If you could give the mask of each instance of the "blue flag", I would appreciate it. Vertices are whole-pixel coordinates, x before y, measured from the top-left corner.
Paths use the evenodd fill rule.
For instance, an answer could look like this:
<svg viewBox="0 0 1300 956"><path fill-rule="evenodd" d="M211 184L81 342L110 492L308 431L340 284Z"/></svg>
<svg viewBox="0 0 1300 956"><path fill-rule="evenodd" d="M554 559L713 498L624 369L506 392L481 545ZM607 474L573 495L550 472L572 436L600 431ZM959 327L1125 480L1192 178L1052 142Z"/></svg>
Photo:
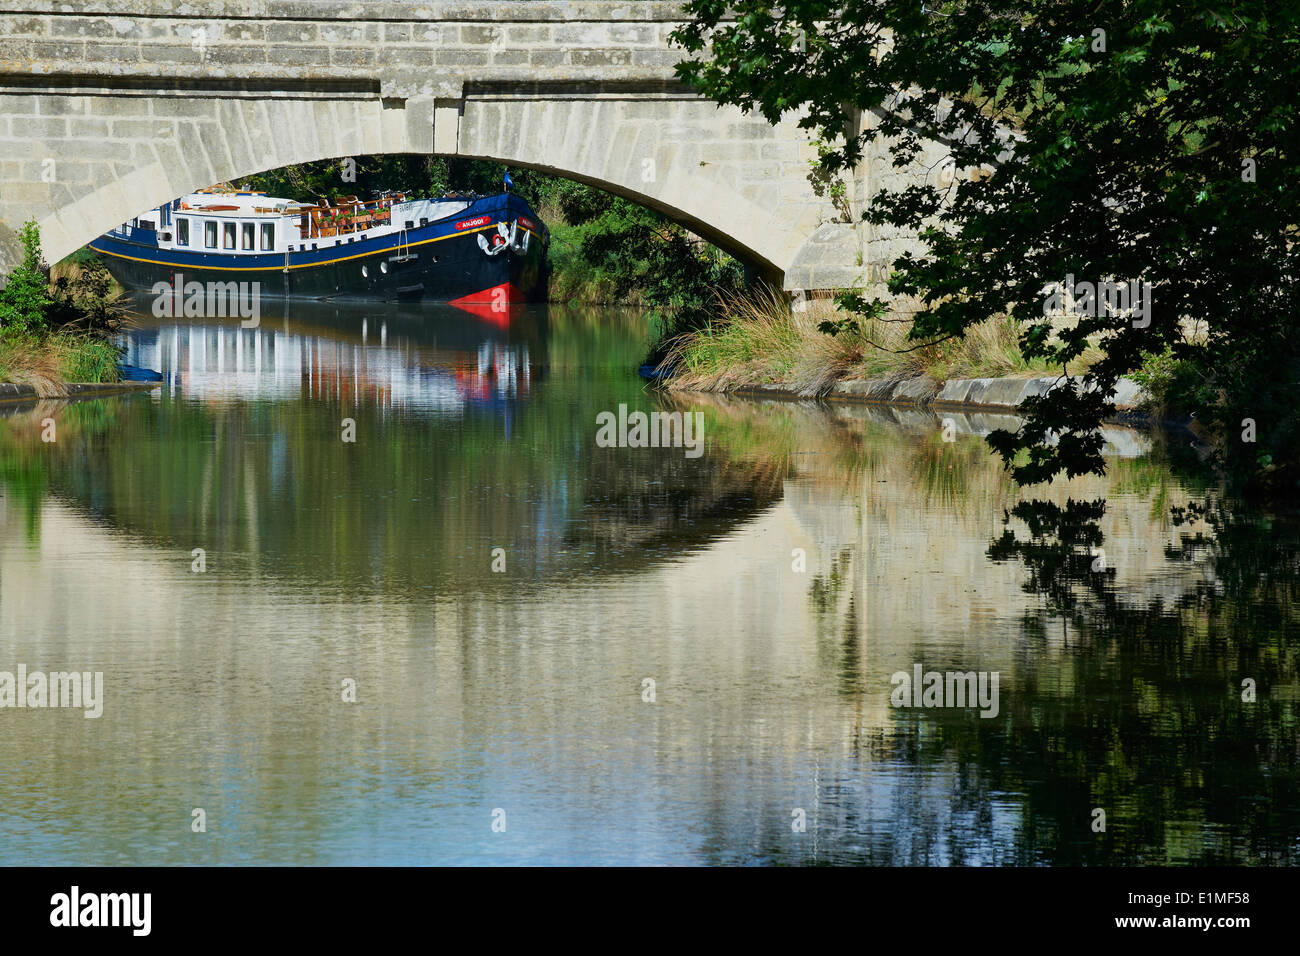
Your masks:
<svg viewBox="0 0 1300 956"><path fill-rule="evenodd" d="M510 191L513 186L513 182L507 169L504 173L504 185L506 191Z"/></svg>

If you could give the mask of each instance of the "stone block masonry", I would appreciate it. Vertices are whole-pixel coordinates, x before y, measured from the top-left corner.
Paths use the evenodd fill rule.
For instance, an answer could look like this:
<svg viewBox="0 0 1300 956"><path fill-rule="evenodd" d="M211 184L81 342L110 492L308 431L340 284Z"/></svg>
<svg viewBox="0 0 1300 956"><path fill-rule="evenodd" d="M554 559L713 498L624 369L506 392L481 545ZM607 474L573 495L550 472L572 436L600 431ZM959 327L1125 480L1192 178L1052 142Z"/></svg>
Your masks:
<svg viewBox="0 0 1300 956"><path fill-rule="evenodd" d="M482 0L476 3L307 0L210 0L179 5L172 0L11 0L0 17L0 270L17 260L16 230L30 217L40 225L47 259L56 261L113 226L186 191L293 163L378 153L433 153L495 160L568 176L655 208L736 255L790 291L862 284L872 268L861 252L870 242L849 225L825 231L836 211L812 193L807 176L811 148L794 115L774 127L703 99L677 82L672 68L681 56L668 37L684 15L678 3L649 0Z"/></svg>

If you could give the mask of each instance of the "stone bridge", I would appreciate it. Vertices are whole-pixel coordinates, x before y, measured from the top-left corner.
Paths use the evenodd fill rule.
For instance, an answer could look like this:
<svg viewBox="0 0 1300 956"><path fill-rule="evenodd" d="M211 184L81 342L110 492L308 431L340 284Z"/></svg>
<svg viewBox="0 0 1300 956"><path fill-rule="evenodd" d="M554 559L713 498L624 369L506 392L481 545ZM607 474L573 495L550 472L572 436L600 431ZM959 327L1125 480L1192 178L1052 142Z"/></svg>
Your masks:
<svg viewBox="0 0 1300 956"><path fill-rule="evenodd" d="M57 261L99 234L153 206L197 188L304 161L387 153L437 154L494 160L566 176L659 210L791 290L839 288L874 278L899 240L873 235L868 226L837 223L836 210L813 194L807 175L815 149L793 115L775 126L699 97L673 79L673 66L681 57L667 37L683 16L679 4L654 0L502 0L399 2L364 0L2 0L0 18L0 267L12 266L18 249L15 231L29 217L39 222L47 261ZM856 214L889 169L878 150L852 177L851 196Z"/></svg>

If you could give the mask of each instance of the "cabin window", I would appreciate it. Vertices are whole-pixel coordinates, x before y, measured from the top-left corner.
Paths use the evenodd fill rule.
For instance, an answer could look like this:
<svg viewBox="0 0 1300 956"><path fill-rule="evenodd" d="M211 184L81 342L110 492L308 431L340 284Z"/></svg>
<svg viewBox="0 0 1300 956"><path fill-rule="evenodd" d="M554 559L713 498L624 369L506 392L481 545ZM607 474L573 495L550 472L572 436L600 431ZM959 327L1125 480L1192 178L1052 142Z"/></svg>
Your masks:
<svg viewBox="0 0 1300 956"><path fill-rule="evenodd" d="M420 227L428 226L429 222L428 218L422 217L420 219Z"/></svg>
<svg viewBox="0 0 1300 956"><path fill-rule="evenodd" d="M217 244L217 224L214 222L205 222L205 247L210 248L216 248Z"/></svg>
<svg viewBox="0 0 1300 956"><path fill-rule="evenodd" d="M235 250L236 224L232 222L223 223L223 249Z"/></svg>
<svg viewBox="0 0 1300 956"><path fill-rule="evenodd" d="M254 223L243 223L241 230L241 249L244 251L252 251L254 248Z"/></svg>
<svg viewBox="0 0 1300 956"><path fill-rule="evenodd" d="M179 218L176 220L177 232L177 245L189 246L189 227L190 221L186 218Z"/></svg>
<svg viewBox="0 0 1300 956"><path fill-rule="evenodd" d="M270 223L265 223L261 225L261 250L272 250L274 247L274 224Z"/></svg>

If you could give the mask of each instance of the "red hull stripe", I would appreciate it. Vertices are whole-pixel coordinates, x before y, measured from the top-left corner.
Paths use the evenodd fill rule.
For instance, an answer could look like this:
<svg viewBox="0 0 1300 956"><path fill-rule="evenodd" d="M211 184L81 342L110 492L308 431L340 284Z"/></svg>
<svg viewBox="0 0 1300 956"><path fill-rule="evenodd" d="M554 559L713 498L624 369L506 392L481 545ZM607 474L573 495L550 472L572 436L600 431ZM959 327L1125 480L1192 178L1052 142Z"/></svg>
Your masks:
<svg viewBox="0 0 1300 956"><path fill-rule="evenodd" d="M504 327L509 325L513 313L521 307L525 300L521 291L509 283L506 283L452 300L449 304L470 313L483 320Z"/></svg>
<svg viewBox="0 0 1300 956"><path fill-rule="evenodd" d="M452 305L484 304L491 305L499 304L505 306L524 303L524 294L517 288L508 282L496 286L463 296L451 301Z"/></svg>

